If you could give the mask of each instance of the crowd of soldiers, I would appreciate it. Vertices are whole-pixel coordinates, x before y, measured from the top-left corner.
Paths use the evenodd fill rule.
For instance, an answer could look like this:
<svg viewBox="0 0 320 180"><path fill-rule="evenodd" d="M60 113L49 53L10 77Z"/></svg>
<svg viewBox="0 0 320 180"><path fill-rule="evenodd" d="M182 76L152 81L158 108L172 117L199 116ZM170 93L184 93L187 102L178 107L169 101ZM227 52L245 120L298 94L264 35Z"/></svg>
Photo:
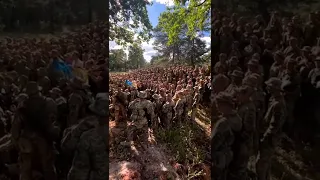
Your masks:
<svg viewBox="0 0 320 180"><path fill-rule="evenodd" d="M109 101L108 90L108 69L107 65L108 49L107 25L102 22L94 22L75 31L66 33L60 36L48 38L8 38L0 44L0 58L1 62L0 87L1 91L0 102L0 179L7 179L34 180L38 179L53 180L62 179L77 180L86 179L103 180L108 179L108 130L107 121ZM89 73L89 80L87 83L83 78L76 76L71 76L62 70L52 68L53 59L70 65L67 67L86 69Z"/></svg>
<svg viewBox="0 0 320 180"><path fill-rule="evenodd" d="M301 123L310 125L308 131L312 131L311 127L316 127L316 131L312 137L316 137L320 127L318 93L319 83L319 70L320 60L319 37L320 17L318 12L310 14L308 20L303 20L299 16L283 17L277 12L273 12L268 23L259 15L253 19L241 17L236 14L227 15L217 11L213 14L212 39L212 50L214 65L212 83L212 120L213 126L211 147L212 151L212 179L221 180L243 180L255 177L259 180L266 180L271 178L270 171L275 150L284 134L295 140L298 135L297 126ZM304 117L303 122L299 121L300 116ZM248 170L249 164L253 167Z"/></svg>
<svg viewBox="0 0 320 180"><path fill-rule="evenodd" d="M197 108L200 103L205 103L205 99L209 99L210 93L210 73L209 68L205 66L199 67L179 66L178 65L167 67L156 67L136 70L129 73L121 74L111 74L110 79L110 114L111 120L115 122L117 126L130 122L127 128L126 142L119 142L119 139L115 139L113 143L135 143L139 136L139 143L146 144L150 138L149 129L156 130L161 127L167 129L173 127L177 127L189 120L194 120ZM130 84L125 83L129 81L134 83ZM191 116L188 115L191 111Z"/></svg>

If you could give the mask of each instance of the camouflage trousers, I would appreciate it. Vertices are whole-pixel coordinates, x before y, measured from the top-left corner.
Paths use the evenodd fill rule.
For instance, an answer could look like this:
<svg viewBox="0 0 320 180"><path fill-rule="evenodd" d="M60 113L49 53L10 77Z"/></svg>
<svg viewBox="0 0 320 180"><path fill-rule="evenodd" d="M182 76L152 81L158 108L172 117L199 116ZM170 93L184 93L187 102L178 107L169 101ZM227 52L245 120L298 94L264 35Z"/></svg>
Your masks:
<svg viewBox="0 0 320 180"><path fill-rule="evenodd" d="M212 170L211 175L212 173L211 179L214 180L227 180L227 171L230 163L233 158L233 152L230 150L232 149L224 149L226 150L215 152L213 152L212 157Z"/></svg>
<svg viewBox="0 0 320 180"><path fill-rule="evenodd" d="M169 114L164 114L162 118L161 119L161 124L166 128L170 128L172 123L172 114L171 114L167 113Z"/></svg>
<svg viewBox="0 0 320 180"><path fill-rule="evenodd" d="M132 125L128 126L128 131L127 129L128 135L128 139L129 143L131 141L135 141L139 139L140 142L143 142L148 141L148 124L146 124L142 126Z"/></svg>
<svg viewBox="0 0 320 180"><path fill-rule="evenodd" d="M39 169L40 172L42 172L44 179L49 180L57 180L56 169L55 171L54 160L54 153L52 145L48 143L45 139L41 137L37 137L27 138L21 137L19 140L19 148L20 152L19 156L20 174L20 180L31 180L33 179L32 175L32 171L35 169Z"/></svg>
<svg viewBox="0 0 320 180"><path fill-rule="evenodd" d="M270 179L270 175L271 165L272 158L275 152L275 144L276 146L277 142L271 142L266 141L262 143L260 149L258 156L258 160L256 166L256 171L258 179L259 180L268 180Z"/></svg>
<svg viewBox="0 0 320 180"><path fill-rule="evenodd" d="M237 149L235 153L234 151L234 157L230 164L228 176L227 180L247 180L247 168L250 156L250 148L248 144L249 143L241 143Z"/></svg>

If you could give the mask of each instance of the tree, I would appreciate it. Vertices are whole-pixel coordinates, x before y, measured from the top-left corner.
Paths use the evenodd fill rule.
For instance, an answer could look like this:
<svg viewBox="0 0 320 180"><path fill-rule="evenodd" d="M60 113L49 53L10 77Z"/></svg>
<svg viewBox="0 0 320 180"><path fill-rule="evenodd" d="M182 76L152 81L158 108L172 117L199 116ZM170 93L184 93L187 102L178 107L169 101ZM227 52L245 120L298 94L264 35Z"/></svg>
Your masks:
<svg viewBox="0 0 320 180"><path fill-rule="evenodd" d="M109 10L110 8L109 17L110 28L109 30L110 34L109 36L111 41L115 41L118 45L127 45L132 43L135 41L148 40L151 36L150 31L152 30L152 26L149 20L147 11L146 6L151 4L146 0L109 0ZM139 34L138 35L137 39L133 39L135 34Z"/></svg>
<svg viewBox="0 0 320 180"><path fill-rule="evenodd" d="M123 49L112 49L114 50L110 50L109 59L109 69L112 71L121 71L126 69L126 56L127 56Z"/></svg>
<svg viewBox="0 0 320 180"><path fill-rule="evenodd" d="M129 46L129 50L128 59L127 65L128 69L137 69L142 67L145 66L146 62L143 55L144 51L140 45L137 44L139 43L133 43L133 44Z"/></svg>
<svg viewBox="0 0 320 180"><path fill-rule="evenodd" d="M196 37L198 31L206 31L210 30L210 20L211 0L175 0L175 6L172 8L168 8L165 12L160 15L159 22L159 26L162 27L167 34L169 39L168 44L175 44L178 39L178 37L184 26L186 25L188 29L187 34L191 39Z"/></svg>
<svg viewBox="0 0 320 180"><path fill-rule="evenodd" d="M199 61L201 56L206 53L210 49L206 48L206 43L200 39L200 37L198 33L197 36L193 38L186 34L188 30L187 25L183 25L181 31L180 31L174 44L170 44L168 43L169 39L167 34L162 27L158 26L154 29L153 33L155 41L154 42L154 47L158 52L161 58L164 58L168 60L171 59L173 63L177 60L177 61L181 62L185 62L189 63L193 65Z"/></svg>

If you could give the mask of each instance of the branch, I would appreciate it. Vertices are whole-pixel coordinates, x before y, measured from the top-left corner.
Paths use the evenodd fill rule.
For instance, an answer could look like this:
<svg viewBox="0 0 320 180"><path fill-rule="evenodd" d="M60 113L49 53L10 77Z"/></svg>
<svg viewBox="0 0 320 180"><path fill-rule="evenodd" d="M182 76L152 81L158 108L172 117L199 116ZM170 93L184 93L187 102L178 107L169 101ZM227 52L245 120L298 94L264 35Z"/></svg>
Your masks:
<svg viewBox="0 0 320 180"><path fill-rule="evenodd" d="M204 0L203 2L193 7L198 7L204 4L207 0Z"/></svg>

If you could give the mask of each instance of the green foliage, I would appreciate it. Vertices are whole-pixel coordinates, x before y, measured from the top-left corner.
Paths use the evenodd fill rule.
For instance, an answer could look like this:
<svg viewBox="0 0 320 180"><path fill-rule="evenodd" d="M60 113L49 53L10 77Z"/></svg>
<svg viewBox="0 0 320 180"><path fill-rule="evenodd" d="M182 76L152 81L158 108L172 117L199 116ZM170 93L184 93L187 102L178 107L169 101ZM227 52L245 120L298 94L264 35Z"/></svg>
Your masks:
<svg viewBox="0 0 320 180"><path fill-rule="evenodd" d="M203 162L205 158L205 153L204 148L201 147L205 144L199 144L199 139L196 138L202 137L202 133L200 129L194 125L192 124L186 123L188 124L184 124L178 128L173 127L167 130L165 130L157 131L155 135L157 139L158 140L163 143L165 143L169 146L172 153L176 155L175 159L180 163L187 163L192 162L192 164L195 164Z"/></svg>
<svg viewBox="0 0 320 180"><path fill-rule="evenodd" d="M140 45L136 43L133 43L133 44L129 46L129 50L127 66L130 69L135 69L144 67L146 64L146 62L143 55L144 51Z"/></svg>
<svg viewBox="0 0 320 180"><path fill-rule="evenodd" d="M115 49L114 50L110 50L109 59L109 67L110 71L121 71L125 70L126 66L126 61L127 56L123 49Z"/></svg>
<svg viewBox="0 0 320 180"><path fill-rule="evenodd" d="M117 44L122 45L127 45L133 43L133 41L144 41L149 40L151 36L150 31L152 30L152 26L149 20L148 14L146 6L149 5L148 1L142 0L129 0L131 1L123 0L110 0L109 2L110 10L109 14L110 30L110 34L109 39L112 41L116 41ZM137 39L134 39L134 34L138 34Z"/></svg>
<svg viewBox="0 0 320 180"><path fill-rule="evenodd" d="M155 40L153 44L154 45L154 49L158 51L158 55L160 59L171 60L174 64L174 62L185 63L193 65L203 62L202 56L209 51L209 48L206 48L206 43L201 40L201 36L197 36L193 37L193 38L187 35L188 29L186 25L182 25L182 27L176 39L174 44L169 44L169 36L161 26L154 27L153 35Z"/></svg>
<svg viewBox="0 0 320 180"><path fill-rule="evenodd" d="M169 8L165 12L160 15L159 20L159 25L168 35L168 40L169 38L168 44L170 45L174 44L178 41L178 37L180 33L186 24L188 30L186 33L187 36L190 36L191 39L196 37L197 32L206 30L210 29L210 20L211 0L187 0L189 1L184 0L178 1L180 0L175 0L175 7ZM185 4L188 3L188 5Z"/></svg>

